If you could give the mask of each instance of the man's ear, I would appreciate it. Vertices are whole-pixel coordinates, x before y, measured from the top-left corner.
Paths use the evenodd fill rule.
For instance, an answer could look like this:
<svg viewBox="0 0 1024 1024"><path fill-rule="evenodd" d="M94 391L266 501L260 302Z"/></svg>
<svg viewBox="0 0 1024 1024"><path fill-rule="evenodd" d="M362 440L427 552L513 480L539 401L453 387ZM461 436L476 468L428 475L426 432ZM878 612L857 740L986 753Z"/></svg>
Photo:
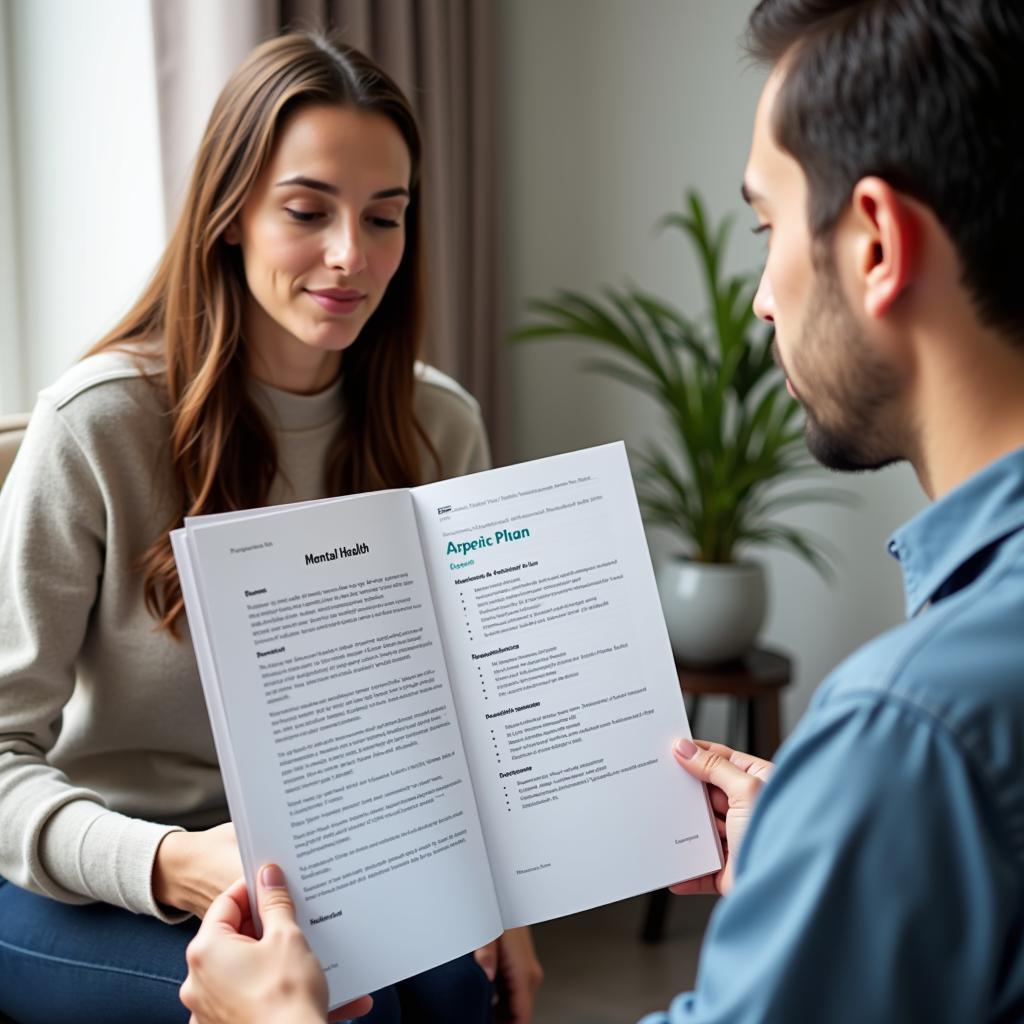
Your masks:
<svg viewBox="0 0 1024 1024"><path fill-rule="evenodd" d="M854 270L858 279L865 313L870 317L879 318L887 314L895 302L911 285L918 271L920 227L914 203L879 177L865 177L855 185L851 199L853 252L856 263Z"/></svg>
<svg viewBox="0 0 1024 1024"><path fill-rule="evenodd" d="M227 243L231 245L238 245L240 242L240 230L238 226L237 220L233 220L224 231L222 236Z"/></svg>

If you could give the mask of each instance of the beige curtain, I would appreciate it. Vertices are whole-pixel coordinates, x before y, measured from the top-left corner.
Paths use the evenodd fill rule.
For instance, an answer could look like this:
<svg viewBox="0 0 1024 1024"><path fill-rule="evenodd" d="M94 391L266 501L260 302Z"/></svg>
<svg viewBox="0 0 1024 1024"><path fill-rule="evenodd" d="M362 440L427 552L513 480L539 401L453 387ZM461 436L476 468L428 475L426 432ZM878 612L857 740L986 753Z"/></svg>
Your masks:
<svg viewBox="0 0 1024 1024"><path fill-rule="evenodd" d="M166 222L169 231L176 220L201 137L216 98L231 72L254 46L276 32L278 3L270 0L150 0Z"/></svg>
<svg viewBox="0 0 1024 1024"><path fill-rule="evenodd" d="M173 221L209 110L227 75L256 43L285 27L337 29L346 41L372 55L407 92L419 116L425 151L424 184L429 313L425 358L468 388L481 403L497 461L503 454L501 273L499 263L501 240L497 146L498 81L495 0L151 0L168 224Z"/></svg>
<svg viewBox="0 0 1024 1024"><path fill-rule="evenodd" d="M410 98L418 114L425 147L424 186L428 266L429 312L426 358L472 391L481 403L497 459L503 451L502 421L501 240L497 121L498 112L497 15L495 0L280 0L281 26L337 29L348 43L368 53L392 75Z"/></svg>

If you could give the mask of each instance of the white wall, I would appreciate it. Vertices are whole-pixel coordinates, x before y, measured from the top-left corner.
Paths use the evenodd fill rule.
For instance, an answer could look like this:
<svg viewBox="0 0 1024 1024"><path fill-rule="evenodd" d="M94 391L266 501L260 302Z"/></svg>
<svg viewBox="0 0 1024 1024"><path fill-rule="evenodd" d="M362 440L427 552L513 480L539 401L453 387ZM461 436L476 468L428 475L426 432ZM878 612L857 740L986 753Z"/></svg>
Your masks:
<svg viewBox="0 0 1024 1024"><path fill-rule="evenodd" d="M10 0L0 0L0 414L20 408L26 387L19 343L20 329L19 277L17 270L18 225L16 217L13 145L14 137L11 114L12 74L7 56L10 52Z"/></svg>
<svg viewBox="0 0 1024 1024"><path fill-rule="evenodd" d="M600 283L633 281L669 298L691 314L704 308L696 267L680 234L655 235L651 228L662 212L679 207L685 187L697 187L717 217L731 210L738 214L732 254L735 270L759 268L764 246L744 229L754 221L738 198L752 119L764 72L747 67L738 43L752 0L502 0L507 258L508 328L524 321L525 299L563 287L592 289ZM860 495L860 507L807 509L792 519L816 529L841 549L840 582L831 588L789 554L765 553L771 573L771 611L763 640L795 654L798 674L785 704L790 727L823 677L844 655L903 616L899 570L883 549L887 533L924 504L910 470L902 467L841 482ZM589 350L576 342L541 342L515 346L510 357L512 458L531 458L623 437L632 446L660 433L658 413L648 401L618 384L581 371ZM655 559L673 547L669 535L651 535Z"/></svg>
<svg viewBox="0 0 1024 1024"><path fill-rule="evenodd" d="M0 160L0 187L14 194L14 228L21 245L15 280L18 300L17 345L22 355L20 368L0 346L5 386L0 393L1 411L28 406L37 390L49 383L122 315L149 275L163 247L164 231L149 4L140 0L2 0L7 4L4 60L10 92L12 164L6 184ZM0 329L11 330L9 312Z"/></svg>

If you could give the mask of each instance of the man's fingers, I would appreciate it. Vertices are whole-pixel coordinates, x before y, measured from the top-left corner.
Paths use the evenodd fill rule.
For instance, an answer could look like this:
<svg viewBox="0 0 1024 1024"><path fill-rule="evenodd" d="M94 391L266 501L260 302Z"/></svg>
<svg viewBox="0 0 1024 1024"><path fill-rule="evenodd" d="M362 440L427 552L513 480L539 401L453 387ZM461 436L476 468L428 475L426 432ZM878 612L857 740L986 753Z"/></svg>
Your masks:
<svg viewBox="0 0 1024 1024"><path fill-rule="evenodd" d="M669 887L670 891L678 895L713 894L718 893L715 874L703 876L677 883Z"/></svg>
<svg viewBox="0 0 1024 1024"><path fill-rule="evenodd" d="M704 750L719 754L741 769L766 781L774 766L771 762L742 751L736 750L724 744L695 738L694 744Z"/></svg>
<svg viewBox="0 0 1024 1024"><path fill-rule="evenodd" d="M283 873L277 864L267 864L260 869L258 881L258 903L264 931L265 932L284 924L295 925L295 914L294 905L287 888Z"/></svg>
<svg viewBox="0 0 1024 1024"><path fill-rule="evenodd" d="M337 1008L329 1013L327 1019L330 1022L343 1021L363 1016L370 1012L373 1006L373 998L368 995Z"/></svg>
<svg viewBox="0 0 1024 1024"><path fill-rule="evenodd" d="M674 758L689 774L703 782L716 786L728 796L730 806L735 806L737 802L752 801L760 787L759 780L733 763L728 756L712 748L704 748L686 739L680 739L673 749Z"/></svg>
<svg viewBox="0 0 1024 1024"><path fill-rule="evenodd" d="M250 917L250 907L246 883L244 877L239 877L223 894L233 901L239 909L241 916L243 922Z"/></svg>
<svg viewBox="0 0 1024 1024"><path fill-rule="evenodd" d="M729 758L730 762L742 770L766 782L774 767L771 762L740 751L731 751Z"/></svg>
<svg viewBox="0 0 1024 1024"><path fill-rule="evenodd" d="M699 747L705 750L718 753L727 758L737 752L732 748L718 742L699 739L694 739L693 742Z"/></svg>
<svg viewBox="0 0 1024 1024"><path fill-rule="evenodd" d="M200 926L200 931L204 936L215 930L235 933L239 931L243 921L248 915L248 910L243 914L239 899L246 900L246 892L244 878L234 883L230 889L216 898L207 910ZM237 893L240 887L241 896Z"/></svg>
<svg viewBox="0 0 1024 1024"><path fill-rule="evenodd" d="M717 815L724 818L728 810L728 797L721 791L717 789L713 789L709 791L709 798L714 812Z"/></svg>

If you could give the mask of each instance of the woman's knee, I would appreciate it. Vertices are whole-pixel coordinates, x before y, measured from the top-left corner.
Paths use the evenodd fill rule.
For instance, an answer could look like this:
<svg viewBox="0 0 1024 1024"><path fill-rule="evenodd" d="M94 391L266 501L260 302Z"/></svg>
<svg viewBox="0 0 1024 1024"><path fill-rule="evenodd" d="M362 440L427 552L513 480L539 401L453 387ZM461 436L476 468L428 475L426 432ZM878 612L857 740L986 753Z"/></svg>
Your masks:
<svg viewBox="0 0 1024 1024"><path fill-rule="evenodd" d="M195 929L194 925L173 926L102 904L70 906L22 890L9 883L0 883L0 1009L23 1024L50 1024L58 1020L73 1020L81 1024L137 1024L141 1019L154 1024L185 1024L188 1014L178 1000L178 990L185 974L184 949Z"/></svg>

